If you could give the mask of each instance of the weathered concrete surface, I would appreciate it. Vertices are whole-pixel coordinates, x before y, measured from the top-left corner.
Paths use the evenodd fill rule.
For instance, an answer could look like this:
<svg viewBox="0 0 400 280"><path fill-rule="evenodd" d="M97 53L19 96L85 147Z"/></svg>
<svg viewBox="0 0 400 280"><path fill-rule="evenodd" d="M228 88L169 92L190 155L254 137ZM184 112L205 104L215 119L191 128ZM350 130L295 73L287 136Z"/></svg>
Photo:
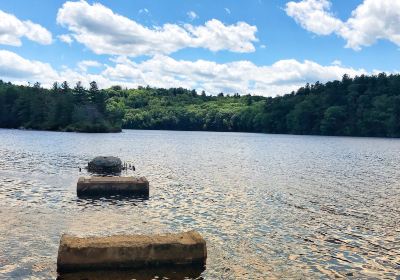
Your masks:
<svg viewBox="0 0 400 280"><path fill-rule="evenodd" d="M134 195L149 196L149 183L145 177L138 178L132 177L107 177L94 176L90 177L79 177L77 185L77 196L91 196L110 195L115 194L130 195Z"/></svg>
<svg viewBox="0 0 400 280"><path fill-rule="evenodd" d="M121 173L122 167L122 162L119 158L111 156L99 156L91 160L88 164L88 171L91 172L101 174L116 174Z"/></svg>
<svg viewBox="0 0 400 280"><path fill-rule="evenodd" d="M190 265L205 265L207 256L206 243L200 234L194 231L190 231L182 233L163 235L121 235L106 237L91 237L83 238L67 235L62 236L58 253L57 266L57 272L70 272L86 270L100 270L109 269L113 270L149 267L156 267L174 265L181 265L185 266Z"/></svg>

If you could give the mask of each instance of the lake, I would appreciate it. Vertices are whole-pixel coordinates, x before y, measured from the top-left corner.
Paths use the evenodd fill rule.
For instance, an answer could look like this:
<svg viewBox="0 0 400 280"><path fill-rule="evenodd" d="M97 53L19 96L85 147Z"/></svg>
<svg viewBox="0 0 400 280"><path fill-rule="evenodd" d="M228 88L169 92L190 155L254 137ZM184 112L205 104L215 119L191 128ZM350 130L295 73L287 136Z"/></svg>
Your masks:
<svg viewBox="0 0 400 280"><path fill-rule="evenodd" d="M206 270L200 276L205 279L325 279L339 277L358 279L400 279L400 140L395 139L330 137L229 133L126 130L118 134L87 134L10 130L0 129L0 279L55 279L58 244L61 234L68 233L84 236L130 233L160 233L194 229L200 232L207 241L208 255ZM137 166L135 176L146 176L150 183L150 196L149 200L105 198L93 200L77 199L76 184L78 177L86 173L77 170L97 155L114 155Z"/></svg>

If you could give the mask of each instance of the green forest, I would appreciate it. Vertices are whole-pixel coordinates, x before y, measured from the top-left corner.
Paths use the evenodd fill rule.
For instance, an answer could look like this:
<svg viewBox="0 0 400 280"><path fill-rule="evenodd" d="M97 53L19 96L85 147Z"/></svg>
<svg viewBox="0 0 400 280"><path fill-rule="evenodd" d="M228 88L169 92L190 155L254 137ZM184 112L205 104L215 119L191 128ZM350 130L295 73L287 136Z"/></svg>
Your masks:
<svg viewBox="0 0 400 280"><path fill-rule="evenodd" d="M296 91L282 96L272 97L265 97L253 95L227 95L223 93L216 95L208 95L204 92L199 93L194 90L179 88L168 89L147 87L140 87L136 89L124 89L118 85L107 89L99 89L95 81L91 83L89 88L84 88L80 82L72 87L67 82L55 83L51 89L42 88L39 83L29 86L19 86L0 81L0 127L64 131L89 132L118 132L122 129L143 129L252 132L291 134L390 137L400 137L400 75L389 75L382 73L378 75L368 76L363 75L352 78L345 74L341 80L324 83L307 84Z"/></svg>

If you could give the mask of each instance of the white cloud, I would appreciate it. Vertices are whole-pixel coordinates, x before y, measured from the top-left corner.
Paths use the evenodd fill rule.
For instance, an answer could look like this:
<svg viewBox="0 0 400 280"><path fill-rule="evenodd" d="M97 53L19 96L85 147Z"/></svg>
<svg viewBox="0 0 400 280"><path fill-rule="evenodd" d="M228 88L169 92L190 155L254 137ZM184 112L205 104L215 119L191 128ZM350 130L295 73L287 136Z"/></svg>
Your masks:
<svg viewBox="0 0 400 280"><path fill-rule="evenodd" d="M84 60L78 63L78 67L81 71L86 72L88 68L92 67L96 68L102 66L102 64L96 61L92 60Z"/></svg>
<svg viewBox="0 0 400 280"><path fill-rule="evenodd" d="M290 16L305 29L319 35L328 35L334 33L341 37L347 41L346 47L356 50L360 50L363 46L369 46L381 39L388 40L400 47L400 0L364 0L352 13L350 18L344 22L330 12L331 6L331 2L327 0L303 0L299 2L290 2L286 4L285 12Z"/></svg>
<svg viewBox="0 0 400 280"><path fill-rule="evenodd" d="M347 47L355 49L359 49L363 46L370 46L380 39L385 39L390 41L400 47L400 0L363 0L365 1L353 11L351 16L346 23L345 27L341 30L340 35L347 40Z"/></svg>
<svg viewBox="0 0 400 280"><path fill-rule="evenodd" d="M332 33L338 30L342 27L343 23L338 19L330 12L331 4L328 0L304 0L299 2L291 2L287 3L285 11L289 16L294 18L296 22L300 24L303 28L319 35L327 35Z"/></svg>
<svg viewBox="0 0 400 280"><path fill-rule="evenodd" d="M24 85L28 81L32 82L33 81L54 80L58 80L58 75L56 71L52 68L50 64L38 61L26 59L18 55L13 52L5 50L0 50L0 78L5 80L18 81L23 81Z"/></svg>
<svg viewBox="0 0 400 280"><path fill-rule="evenodd" d="M217 93L222 91L226 93L246 93L250 92L259 94L268 95L284 94L296 89L307 82L324 81L339 79L346 73L352 76L359 74L366 73L366 71L361 69L357 70L350 68L335 66L323 66L311 61L300 62L296 60L282 60L268 66L258 66L248 61L239 61L222 64L204 60L192 61L178 60L165 56L157 56L141 63L136 63L127 61L108 68L101 74L111 80L130 81L134 81L141 85L150 85L160 87L183 86L189 88L203 89L211 93Z"/></svg>
<svg viewBox="0 0 400 280"><path fill-rule="evenodd" d="M46 29L40 25L32 22L28 20L22 21L13 15L0 10L0 44L16 46L22 46L21 37L25 37L29 39L38 43L46 45L51 44L52 40L52 34Z"/></svg>
<svg viewBox="0 0 400 280"><path fill-rule="evenodd" d="M187 14L187 16L188 16L190 20L194 20L200 17L193 11L189 11Z"/></svg>
<svg viewBox="0 0 400 280"><path fill-rule="evenodd" d="M101 88L117 84L128 87L133 87L150 85L156 87L178 87L193 88L199 91L203 90L215 94L220 92L231 93L254 93L269 96L288 93L307 83L312 83L318 81L325 82L330 80L339 79L346 73L352 76L369 73L365 70L337 65L324 66L312 61L306 60L302 62L292 59L278 61L272 65L258 66L249 61L238 61L220 64L212 61L200 60L195 61L179 60L163 55L158 55L139 63L124 57L118 57L111 60L112 65L105 65L106 69L99 70L97 74L91 74L86 72L87 67L99 67L100 63L93 61L84 61L79 63L77 69L64 68L58 72L46 63L25 59L11 51L0 51L0 79L21 84L39 81L45 86L50 87L54 81L68 81L72 85L81 80L86 85L95 79Z"/></svg>
<svg viewBox="0 0 400 280"><path fill-rule="evenodd" d="M256 50L252 42L258 41L255 35L257 28L244 22L238 22L232 25L226 25L215 19L208 21L203 25L195 26L188 24L183 25L171 24L149 28L140 24L135 21L120 15L116 14L110 9L98 3L91 5L85 1L73 2L68 1L59 9L57 17L57 22L71 31L75 40L83 44L97 54L123 55L132 56L163 54L169 54L181 49L190 47L197 48L204 48L214 51L227 50L235 52L252 52Z"/></svg>
<svg viewBox="0 0 400 280"><path fill-rule="evenodd" d="M139 10L139 14L148 14L149 12L150 11L146 8L141 9Z"/></svg>
<svg viewBox="0 0 400 280"><path fill-rule="evenodd" d="M68 34L64 34L57 36L61 41L66 43L70 45L71 43L72 45L73 40L71 36Z"/></svg>
<svg viewBox="0 0 400 280"><path fill-rule="evenodd" d="M113 84L113 82L107 79L100 74L89 74L84 70L78 68L80 71L73 70L65 66L59 71L55 70L50 64L34 60L26 59L13 52L4 50L0 50L0 78L4 81L10 81L16 84L26 85L28 82L32 84L39 81L44 87L50 88L54 82L68 81L72 87L76 82L81 81L87 86L92 81L97 81L101 87L107 87ZM101 65L97 62L93 61L87 61L83 64L90 64L89 66Z"/></svg>

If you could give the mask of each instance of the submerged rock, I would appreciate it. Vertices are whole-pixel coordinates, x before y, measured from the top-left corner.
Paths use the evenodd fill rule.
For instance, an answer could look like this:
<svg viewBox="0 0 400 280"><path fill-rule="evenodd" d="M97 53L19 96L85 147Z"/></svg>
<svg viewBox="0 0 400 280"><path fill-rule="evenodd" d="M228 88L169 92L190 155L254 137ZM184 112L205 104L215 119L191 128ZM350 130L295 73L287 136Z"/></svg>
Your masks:
<svg viewBox="0 0 400 280"><path fill-rule="evenodd" d="M100 156L95 158L88 163L88 171L93 173L104 174L113 174L120 173L122 169L122 162L119 158L111 156Z"/></svg>
<svg viewBox="0 0 400 280"><path fill-rule="evenodd" d="M134 279L138 280L161 279L202 279L201 274L205 269L205 267L201 265L169 265L165 266L146 268L123 269L117 270L108 269L106 270L85 270L73 272L61 273L58 275L57 280L81 280L85 279L92 280L130 280Z"/></svg>

